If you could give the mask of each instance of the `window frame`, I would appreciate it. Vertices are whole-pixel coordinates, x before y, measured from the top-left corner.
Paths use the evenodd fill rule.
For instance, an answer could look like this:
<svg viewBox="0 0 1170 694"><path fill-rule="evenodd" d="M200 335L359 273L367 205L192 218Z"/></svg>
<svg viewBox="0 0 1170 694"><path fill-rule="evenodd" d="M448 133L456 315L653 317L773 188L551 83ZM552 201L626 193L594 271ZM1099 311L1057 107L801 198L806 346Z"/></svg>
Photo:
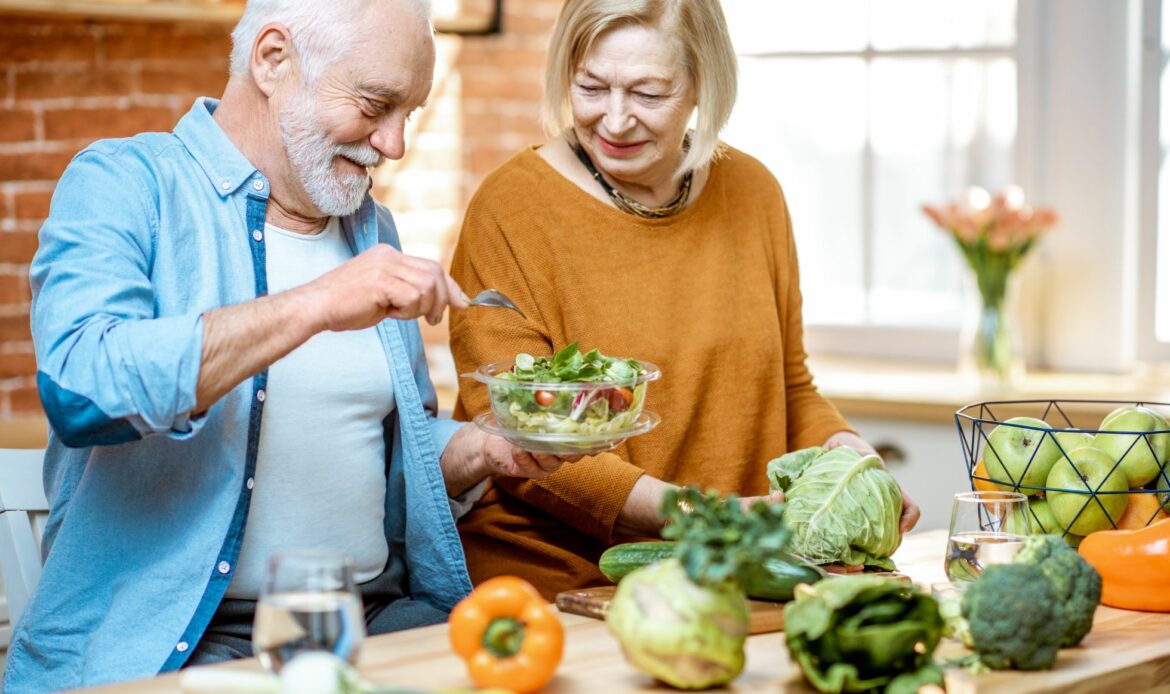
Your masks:
<svg viewBox="0 0 1170 694"><path fill-rule="evenodd" d="M958 363L960 326L926 326L879 324L856 325L852 324L810 323L806 318L804 329L805 347L809 353L885 359L913 359L921 361ZM835 59L844 58L862 60L868 68L877 60L952 59L970 59L987 62L999 59L1011 59L1015 64L1017 76L1016 142L1014 148L1016 180L1021 180L1021 163L1031 164L1031 158L1021 156L1019 143L1024 109L1020 105L1021 95L1030 91L1022 84L1021 65L1023 30L1029 23L1020 19L1027 2L1017 2L1016 37L1014 45L1002 46L914 49L876 49L869 43L860 50L792 51L753 50L736 53L741 58L766 59ZM867 293L873 290L875 255L873 251L874 223L874 157L871 137L867 134L862 154L862 217L861 224L862 284ZM964 302L976 302L975 296L964 296ZM871 123L867 115L867 132Z"/></svg>
<svg viewBox="0 0 1170 694"><path fill-rule="evenodd" d="M1143 0L1141 11L1141 41L1140 166L1139 255L1137 306L1137 358L1143 361L1170 361L1170 342L1158 341L1156 331L1159 216L1170 215L1170 209L1162 209L1159 199L1160 175L1170 176L1170 163L1166 163L1166 172L1162 172L1163 162L1169 158L1170 150L1162 148L1160 131L1161 109L1161 74L1170 62L1170 50L1163 48L1162 27L1162 13L1170 10L1164 6L1166 0ZM1170 228L1170 219L1162 222ZM1162 271L1170 273L1169 266Z"/></svg>
<svg viewBox="0 0 1170 694"><path fill-rule="evenodd" d="M1015 58L1017 82L1016 180L1034 200L1055 206L1064 216L1060 225L1020 268L1021 292L1018 317L1030 368L1095 372L1128 372L1146 362L1170 361L1170 343L1157 342L1154 327L1157 263L1158 170L1163 153L1159 143L1160 75L1166 57L1161 42L1161 14L1169 0L1116 3L1031 1L1017 3ZM863 357L953 362L957 355L958 329L805 324L805 336L808 352ZM1077 274L1091 258L1092 275Z"/></svg>

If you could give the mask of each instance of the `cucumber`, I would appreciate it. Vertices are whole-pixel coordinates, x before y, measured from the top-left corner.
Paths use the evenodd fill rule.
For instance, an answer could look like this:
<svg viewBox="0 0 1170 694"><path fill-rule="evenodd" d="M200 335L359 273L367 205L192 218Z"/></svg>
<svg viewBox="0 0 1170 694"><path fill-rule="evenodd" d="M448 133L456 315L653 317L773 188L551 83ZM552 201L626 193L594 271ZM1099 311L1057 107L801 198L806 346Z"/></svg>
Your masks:
<svg viewBox="0 0 1170 694"><path fill-rule="evenodd" d="M606 578L615 583L619 582L624 576L641 567L674 556L676 542L670 541L648 541L643 542L620 544L607 549L599 559L599 568Z"/></svg>
<svg viewBox="0 0 1170 694"><path fill-rule="evenodd" d="M814 565L804 564L797 559L787 555L767 559L761 564L751 567L744 583L745 591L750 598L775 601L787 601L793 598L795 587L802 583L812 584L824 578L825 572Z"/></svg>
<svg viewBox="0 0 1170 694"><path fill-rule="evenodd" d="M801 583L815 583L826 575L819 567L806 564L788 554L768 559L751 569L745 581L745 591L749 597L763 600L786 601L792 599L795 586ZM673 557L676 543L671 541L623 543L610 548L603 553L599 561L599 568L606 578L616 583L632 571L660 560Z"/></svg>

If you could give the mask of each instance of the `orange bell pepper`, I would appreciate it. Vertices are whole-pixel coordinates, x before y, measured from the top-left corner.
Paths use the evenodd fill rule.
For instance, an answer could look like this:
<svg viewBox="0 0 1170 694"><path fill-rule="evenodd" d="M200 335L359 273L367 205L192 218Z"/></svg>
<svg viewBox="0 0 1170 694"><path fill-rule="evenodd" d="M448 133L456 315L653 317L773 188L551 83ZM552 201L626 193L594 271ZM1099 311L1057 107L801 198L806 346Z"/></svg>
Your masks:
<svg viewBox="0 0 1170 694"><path fill-rule="evenodd" d="M1086 536L1080 544L1079 552L1102 576L1101 602L1106 605L1123 609L1170 613L1170 519L1163 519L1141 529L1099 531Z"/></svg>
<svg viewBox="0 0 1170 694"><path fill-rule="evenodd" d="M448 620L450 641L454 650L466 663L469 675L476 687L500 687L524 694L538 690L552 678L561 659L563 650L563 628L555 612L530 583L513 576L500 576L484 582L454 608Z"/></svg>

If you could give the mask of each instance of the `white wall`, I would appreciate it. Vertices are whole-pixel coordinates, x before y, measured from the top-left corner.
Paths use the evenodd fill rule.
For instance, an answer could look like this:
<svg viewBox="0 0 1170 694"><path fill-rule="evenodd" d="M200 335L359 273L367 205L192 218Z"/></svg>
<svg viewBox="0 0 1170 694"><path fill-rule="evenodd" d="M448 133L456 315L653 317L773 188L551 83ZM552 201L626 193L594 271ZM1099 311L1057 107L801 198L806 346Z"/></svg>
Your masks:
<svg viewBox="0 0 1170 694"><path fill-rule="evenodd" d="M1063 222L1041 248L1042 254L1025 279L1025 294L1030 299L1024 313L1034 321L1029 327L1041 364L1062 370L1123 371L1134 366L1138 278L1140 85L1140 0L1023 0L1020 4L1021 48L1021 96L1020 169L1025 188L1061 212Z"/></svg>

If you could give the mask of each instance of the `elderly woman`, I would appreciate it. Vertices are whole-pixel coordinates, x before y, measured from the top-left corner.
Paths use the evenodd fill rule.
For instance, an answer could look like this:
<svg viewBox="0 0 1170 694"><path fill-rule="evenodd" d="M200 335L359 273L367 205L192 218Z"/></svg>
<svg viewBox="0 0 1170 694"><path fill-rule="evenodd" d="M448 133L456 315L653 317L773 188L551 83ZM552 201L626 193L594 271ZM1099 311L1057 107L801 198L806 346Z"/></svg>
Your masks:
<svg viewBox="0 0 1170 694"><path fill-rule="evenodd" d="M475 583L503 573L524 576L546 594L605 582L596 565L600 553L624 536L657 536L663 522L658 513L663 493L672 484L693 484L748 496L766 494L766 462L788 451L815 445L846 445L872 451L814 386L805 362L797 262L789 215L780 186L758 161L718 142L718 133L730 115L736 92L736 61L718 0L567 0L551 38L543 119L552 139L515 156L487 178L471 202L453 262L452 275L470 293L489 286L502 290L524 310L526 320L510 312L460 312L452 316L450 341L461 372L520 353L549 354L571 342L659 364L665 376L649 390L648 408L663 416L658 430L539 481L499 479L460 525L469 568ZM466 418L488 409L486 388L468 385L461 390L455 417ZM907 498L902 526L911 528L919 509Z"/></svg>

